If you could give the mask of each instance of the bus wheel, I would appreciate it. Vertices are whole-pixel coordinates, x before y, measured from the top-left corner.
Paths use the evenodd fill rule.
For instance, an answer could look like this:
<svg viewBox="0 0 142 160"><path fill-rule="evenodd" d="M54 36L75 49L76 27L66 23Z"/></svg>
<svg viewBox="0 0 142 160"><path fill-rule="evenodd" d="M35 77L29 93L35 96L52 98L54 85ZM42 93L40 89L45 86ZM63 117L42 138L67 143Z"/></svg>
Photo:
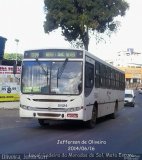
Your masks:
<svg viewBox="0 0 142 160"><path fill-rule="evenodd" d="M86 122L88 128L93 129L95 127L96 123L97 115L97 111L96 107L93 107L92 114L92 118Z"/></svg>
<svg viewBox="0 0 142 160"><path fill-rule="evenodd" d="M44 127L49 125L48 121L47 123L45 119L38 119L39 124L43 127Z"/></svg>

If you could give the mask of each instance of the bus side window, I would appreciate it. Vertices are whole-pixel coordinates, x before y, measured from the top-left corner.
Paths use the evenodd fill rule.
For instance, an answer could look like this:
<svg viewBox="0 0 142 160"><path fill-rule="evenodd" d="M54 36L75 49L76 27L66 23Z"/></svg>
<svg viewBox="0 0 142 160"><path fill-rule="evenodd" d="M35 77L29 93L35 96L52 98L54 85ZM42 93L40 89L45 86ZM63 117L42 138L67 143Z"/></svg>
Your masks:
<svg viewBox="0 0 142 160"><path fill-rule="evenodd" d="M94 84L94 65L87 62L86 61L85 68L85 96L88 96L91 92L93 88Z"/></svg>
<svg viewBox="0 0 142 160"><path fill-rule="evenodd" d="M96 61L95 62L95 87L98 88L100 87L100 78L101 80L100 75L100 63Z"/></svg>

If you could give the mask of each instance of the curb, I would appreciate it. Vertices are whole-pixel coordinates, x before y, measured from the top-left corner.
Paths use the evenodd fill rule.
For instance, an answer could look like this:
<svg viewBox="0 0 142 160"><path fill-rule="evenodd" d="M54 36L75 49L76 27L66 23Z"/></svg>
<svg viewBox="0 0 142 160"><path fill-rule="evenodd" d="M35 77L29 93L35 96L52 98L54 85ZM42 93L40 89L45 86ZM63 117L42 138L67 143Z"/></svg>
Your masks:
<svg viewBox="0 0 142 160"><path fill-rule="evenodd" d="M19 109L20 104L19 100L18 102L0 102L0 109Z"/></svg>

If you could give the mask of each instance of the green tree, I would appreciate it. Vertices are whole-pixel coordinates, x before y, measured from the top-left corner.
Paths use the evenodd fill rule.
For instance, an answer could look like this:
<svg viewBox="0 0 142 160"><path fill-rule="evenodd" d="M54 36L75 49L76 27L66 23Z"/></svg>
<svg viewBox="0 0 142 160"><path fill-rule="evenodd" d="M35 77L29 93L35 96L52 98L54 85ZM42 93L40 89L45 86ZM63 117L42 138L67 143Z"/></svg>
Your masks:
<svg viewBox="0 0 142 160"><path fill-rule="evenodd" d="M4 59L11 60L16 60L17 58L18 61L22 61L23 57L23 55L18 53L19 54L13 53L4 53Z"/></svg>
<svg viewBox="0 0 142 160"><path fill-rule="evenodd" d="M45 33L48 33L60 27L62 31L62 35L64 36L67 41L72 42L77 40L83 45L86 50L88 50L89 40L89 36L90 32L95 31L99 33L103 33L108 30L109 31L113 32L114 30L115 32L118 27L118 23L114 20L115 17L120 16L124 16L126 12L126 11L129 7L128 3L123 0L44 0L45 8L46 19L44 23L44 27Z"/></svg>

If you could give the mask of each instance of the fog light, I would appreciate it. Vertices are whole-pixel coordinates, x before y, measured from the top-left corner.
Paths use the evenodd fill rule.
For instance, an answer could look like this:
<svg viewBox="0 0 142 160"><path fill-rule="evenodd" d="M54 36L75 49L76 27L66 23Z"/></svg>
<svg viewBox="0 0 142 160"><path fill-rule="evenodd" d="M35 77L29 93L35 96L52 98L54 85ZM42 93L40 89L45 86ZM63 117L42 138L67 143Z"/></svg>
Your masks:
<svg viewBox="0 0 142 160"><path fill-rule="evenodd" d="M36 113L33 113L33 116L36 117Z"/></svg>

